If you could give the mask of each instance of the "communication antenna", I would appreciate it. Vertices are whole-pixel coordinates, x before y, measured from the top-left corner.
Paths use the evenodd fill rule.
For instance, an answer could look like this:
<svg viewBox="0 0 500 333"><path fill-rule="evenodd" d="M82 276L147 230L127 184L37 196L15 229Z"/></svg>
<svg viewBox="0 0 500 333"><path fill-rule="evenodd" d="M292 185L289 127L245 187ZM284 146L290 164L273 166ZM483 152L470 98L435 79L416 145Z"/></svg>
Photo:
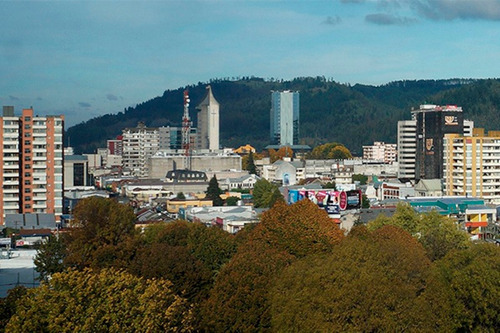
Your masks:
<svg viewBox="0 0 500 333"><path fill-rule="evenodd" d="M185 169L190 170L191 166L190 165L190 141L191 123L189 115L189 103L190 101L187 89L184 92L184 112L182 122L182 149L184 149L184 165Z"/></svg>

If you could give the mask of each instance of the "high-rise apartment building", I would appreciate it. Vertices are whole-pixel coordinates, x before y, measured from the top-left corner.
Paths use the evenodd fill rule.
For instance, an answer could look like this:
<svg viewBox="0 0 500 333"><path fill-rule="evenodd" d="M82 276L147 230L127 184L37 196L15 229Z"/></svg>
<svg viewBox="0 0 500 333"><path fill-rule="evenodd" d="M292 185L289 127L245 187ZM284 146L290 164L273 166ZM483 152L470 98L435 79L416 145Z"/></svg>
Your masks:
<svg viewBox="0 0 500 333"><path fill-rule="evenodd" d="M474 135L471 137L467 137L456 134L446 134L444 140L444 181L446 194L449 195L461 196L466 195L483 198L487 203L500 205L500 131L490 131L486 136L483 129L474 129Z"/></svg>
<svg viewBox="0 0 500 333"><path fill-rule="evenodd" d="M421 105L418 110L412 110L412 120L398 121L398 159L399 163L398 178L417 182L421 179L443 179L443 139L445 134L452 133L471 136L474 122L463 119L462 108L455 106Z"/></svg>
<svg viewBox="0 0 500 333"><path fill-rule="evenodd" d="M219 104L213 95L210 84L207 88L207 94L201 103L197 106L197 110L199 110L197 117L197 129L199 140L198 149L202 149L219 150Z"/></svg>
<svg viewBox="0 0 500 333"><path fill-rule="evenodd" d="M271 102L272 102L270 114L270 129L271 145L289 146L298 145L299 141L299 92L285 91L273 91L271 94Z"/></svg>
<svg viewBox="0 0 500 333"><path fill-rule="evenodd" d="M42 117L34 116L33 109L24 109L20 117L14 115L14 107L4 107L0 123L1 142L0 149L0 172L2 176L0 180L0 224L4 224L5 216L9 214L53 213L58 221L63 211L63 140L64 116L48 116Z"/></svg>
<svg viewBox="0 0 500 333"><path fill-rule="evenodd" d="M159 128L147 128L143 122L139 122L138 126L134 128L125 128L122 132L123 151L122 154L122 164L123 168L130 170L133 175L143 178L147 178L149 174L148 165L148 159L159 150Z"/></svg>
<svg viewBox="0 0 500 333"><path fill-rule="evenodd" d="M398 178L405 180L415 180L415 170L416 148L416 120L404 120L402 121L398 121L397 146L398 156Z"/></svg>

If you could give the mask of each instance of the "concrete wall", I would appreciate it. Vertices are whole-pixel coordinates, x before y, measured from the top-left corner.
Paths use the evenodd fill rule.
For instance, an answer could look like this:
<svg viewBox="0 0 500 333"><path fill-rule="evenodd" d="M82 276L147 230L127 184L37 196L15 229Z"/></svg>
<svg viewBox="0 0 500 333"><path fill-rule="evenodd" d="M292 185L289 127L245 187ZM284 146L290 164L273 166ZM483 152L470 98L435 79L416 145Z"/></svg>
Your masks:
<svg viewBox="0 0 500 333"><path fill-rule="evenodd" d="M232 155L230 156L195 156L191 157L191 170L204 171L208 174L210 171L215 172L229 170L241 171L241 156L237 155ZM149 159L150 169L149 178L164 178L167 172L168 171L176 169L184 169L184 159L182 156L162 157L155 156Z"/></svg>

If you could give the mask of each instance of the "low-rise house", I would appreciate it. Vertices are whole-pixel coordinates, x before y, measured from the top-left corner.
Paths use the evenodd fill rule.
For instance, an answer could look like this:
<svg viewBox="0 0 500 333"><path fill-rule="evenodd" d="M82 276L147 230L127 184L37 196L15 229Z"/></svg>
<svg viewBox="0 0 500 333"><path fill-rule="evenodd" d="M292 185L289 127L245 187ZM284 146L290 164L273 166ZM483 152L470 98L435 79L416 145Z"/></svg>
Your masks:
<svg viewBox="0 0 500 333"><path fill-rule="evenodd" d="M228 178L219 180L219 187L223 190L229 191L237 189L253 189L254 186L256 182L260 179L262 179L258 176L253 174L249 174L240 177L234 178Z"/></svg>
<svg viewBox="0 0 500 333"><path fill-rule="evenodd" d="M442 180L440 179L421 179L415 186L415 194L416 196L425 197L438 197L443 195L443 187Z"/></svg>
<svg viewBox="0 0 500 333"><path fill-rule="evenodd" d="M240 230L247 224L260 222L259 221L256 211L250 206L221 206L217 207L196 207L185 209L181 209L178 216L192 222L199 222L209 226L217 226L228 232L234 233Z"/></svg>

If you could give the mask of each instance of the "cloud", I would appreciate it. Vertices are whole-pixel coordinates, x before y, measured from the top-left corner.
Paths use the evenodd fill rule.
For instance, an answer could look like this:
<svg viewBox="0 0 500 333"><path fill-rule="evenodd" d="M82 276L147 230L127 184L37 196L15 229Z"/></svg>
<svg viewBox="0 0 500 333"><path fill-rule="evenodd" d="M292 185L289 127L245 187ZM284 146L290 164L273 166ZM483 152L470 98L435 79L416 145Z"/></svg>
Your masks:
<svg viewBox="0 0 500 333"><path fill-rule="evenodd" d="M490 20L495 21L500 20L500 1L496 0L472 0L468 1L444 0L410 0L410 8L419 14L429 19L436 20L450 20L461 19L465 20L469 19L486 20Z"/></svg>
<svg viewBox="0 0 500 333"><path fill-rule="evenodd" d="M401 17L389 14L383 13L379 13L375 14L372 14L366 15L365 20L367 22L379 25L408 25L416 22L417 20L412 18L406 17Z"/></svg>
<svg viewBox="0 0 500 333"><path fill-rule="evenodd" d="M347 4L353 3L371 6L375 3L377 10L382 10L387 13L396 13L399 11L408 10L412 12L416 15L431 20L483 20L500 21L500 0L378 0L374 1L360 0L341 0L342 3ZM366 20L372 22L372 20L384 22L388 21L395 22L399 20L388 20L390 17L381 17L380 14L371 14L374 15ZM379 24L402 24L400 23L376 23Z"/></svg>
<svg viewBox="0 0 500 333"><path fill-rule="evenodd" d="M91 106L91 104L84 102L80 102L77 104L81 107L86 108L90 108Z"/></svg>
<svg viewBox="0 0 500 333"><path fill-rule="evenodd" d="M10 95L9 98L11 101L19 101L20 99L18 97Z"/></svg>
<svg viewBox="0 0 500 333"><path fill-rule="evenodd" d="M117 101L118 99L118 97L116 95L112 94L107 94L106 96L109 101Z"/></svg>
<svg viewBox="0 0 500 333"><path fill-rule="evenodd" d="M333 26L338 24L341 23L342 20L341 19L339 16L331 17L333 16L329 16L321 23L324 24L331 25Z"/></svg>

